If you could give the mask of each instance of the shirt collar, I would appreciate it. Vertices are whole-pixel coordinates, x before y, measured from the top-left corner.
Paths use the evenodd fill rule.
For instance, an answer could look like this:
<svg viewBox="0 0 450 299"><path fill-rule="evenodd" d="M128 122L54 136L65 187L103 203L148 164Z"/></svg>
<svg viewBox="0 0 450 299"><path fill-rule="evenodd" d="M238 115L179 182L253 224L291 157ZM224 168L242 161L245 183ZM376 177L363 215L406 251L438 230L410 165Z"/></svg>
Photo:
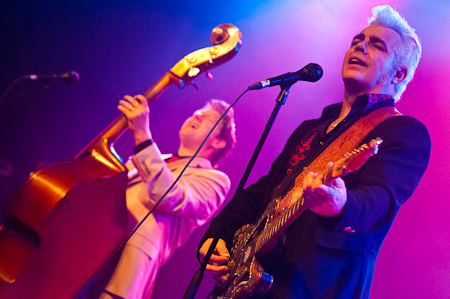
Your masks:
<svg viewBox="0 0 450 299"><path fill-rule="evenodd" d="M364 94L356 98L354 103L352 106L352 110L355 109L365 111L370 109L377 104L393 98L391 96L384 94L377 94L367 93L369 94Z"/></svg>
<svg viewBox="0 0 450 299"><path fill-rule="evenodd" d="M167 157L163 159L168 163L174 162L182 159L189 159L192 157L190 156L179 156L178 153L174 153L176 154L171 154Z"/></svg>
<svg viewBox="0 0 450 299"><path fill-rule="evenodd" d="M178 153L174 153L176 154L163 154L162 156L164 161L168 164L169 168L177 168L181 166L179 165L185 165L191 158L191 156L179 156ZM213 168L212 164L210 160L206 158L196 156L192 161L189 166L189 167L194 168L200 168L211 169Z"/></svg>
<svg viewBox="0 0 450 299"><path fill-rule="evenodd" d="M352 106L351 111L349 115L357 111L361 111L361 112L369 110L377 104L389 100L393 101L393 98L391 96L384 94L375 94L369 93L358 96ZM322 113L321 120L325 120L330 118L334 118L338 116L342 107L342 103L338 103L325 107Z"/></svg>

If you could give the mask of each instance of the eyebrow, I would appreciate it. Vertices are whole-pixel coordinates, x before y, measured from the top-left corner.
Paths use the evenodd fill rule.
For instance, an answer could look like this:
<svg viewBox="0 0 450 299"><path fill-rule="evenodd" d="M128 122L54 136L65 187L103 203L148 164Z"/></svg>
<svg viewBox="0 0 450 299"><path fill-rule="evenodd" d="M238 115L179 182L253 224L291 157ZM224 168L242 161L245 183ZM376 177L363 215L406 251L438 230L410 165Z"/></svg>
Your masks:
<svg viewBox="0 0 450 299"><path fill-rule="evenodd" d="M380 43L385 47L383 48L387 48L385 41L379 37L374 35L370 36L370 42L376 42ZM364 40L366 36L364 33L360 33L353 37L352 42L355 40Z"/></svg>
<svg viewBox="0 0 450 299"><path fill-rule="evenodd" d="M214 114L215 113L207 112L209 113L205 113L203 112L210 111L209 109L198 109L200 110L195 110L197 111L195 112L200 111L204 118L214 122L218 121L217 120ZM212 111L216 111L217 112L216 110L212 110Z"/></svg>
<svg viewBox="0 0 450 299"><path fill-rule="evenodd" d="M363 40L365 38L365 34L361 33L356 35L355 35L352 40L353 42L356 38L357 39Z"/></svg>

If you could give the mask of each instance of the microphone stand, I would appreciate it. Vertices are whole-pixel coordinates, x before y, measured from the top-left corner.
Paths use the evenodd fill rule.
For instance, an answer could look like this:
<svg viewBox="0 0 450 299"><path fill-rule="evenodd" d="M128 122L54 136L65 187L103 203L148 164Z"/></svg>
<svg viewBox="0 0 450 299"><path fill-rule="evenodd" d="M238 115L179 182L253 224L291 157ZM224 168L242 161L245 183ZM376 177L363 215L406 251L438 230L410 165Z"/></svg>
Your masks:
<svg viewBox="0 0 450 299"><path fill-rule="evenodd" d="M281 85L281 90L277 97L275 106L263 132L244 173L233 197L230 202L226 211L222 215L218 227L222 227L222 224L228 213L233 210L236 202L234 199L239 197L261 150L279 111L281 106L285 104L291 86L294 82L287 85ZM211 256L220 237L220 230L217 230L207 253L199 268L193 277L184 295L183 299L193 299L202 280L206 266Z"/></svg>
<svg viewBox="0 0 450 299"><path fill-rule="evenodd" d="M0 97L0 105L11 103L13 100L23 98L23 97L36 94L48 88L50 86L47 83L37 88L30 90L32 88L29 88L29 91L21 93L12 97L7 98L6 96L13 88L18 82L22 80L29 79L29 75L26 75L15 79L7 88Z"/></svg>

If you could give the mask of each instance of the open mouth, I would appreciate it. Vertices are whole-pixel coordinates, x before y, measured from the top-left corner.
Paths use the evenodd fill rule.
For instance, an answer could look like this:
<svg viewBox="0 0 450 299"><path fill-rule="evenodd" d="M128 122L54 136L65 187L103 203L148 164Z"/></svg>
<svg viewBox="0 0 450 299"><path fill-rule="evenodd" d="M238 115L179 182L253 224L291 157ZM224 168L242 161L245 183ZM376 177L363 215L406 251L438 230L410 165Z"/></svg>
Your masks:
<svg viewBox="0 0 450 299"><path fill-rule="evenodd" d="M366 64L361 60L357 58L353 58L355 57L351 58L350 58L348 62L349 65L357 65L366 66Z"/></svg>

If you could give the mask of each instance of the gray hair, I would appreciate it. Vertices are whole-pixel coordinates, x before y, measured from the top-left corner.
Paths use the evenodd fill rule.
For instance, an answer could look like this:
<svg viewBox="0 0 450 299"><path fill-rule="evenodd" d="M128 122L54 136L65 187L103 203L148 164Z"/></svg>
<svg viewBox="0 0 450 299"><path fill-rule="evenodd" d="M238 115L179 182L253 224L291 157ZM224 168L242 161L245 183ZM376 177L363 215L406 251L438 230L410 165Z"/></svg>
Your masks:
<svg viewBox="0 0 450 299"><path fill-rule="evenodd" d="M421 43L415 31L400 14L388 5L380 5L372 8L372 16L368 20L368 24L382 26L396 31L401 36L401 44L397 47L394 48L396 66L398 67L407 69L407 74L405 79L400 83L394 86L394 98L397 102L405 90L407 85L413 78L415 71L417 68L421 57L422 49Z"/></svg>

